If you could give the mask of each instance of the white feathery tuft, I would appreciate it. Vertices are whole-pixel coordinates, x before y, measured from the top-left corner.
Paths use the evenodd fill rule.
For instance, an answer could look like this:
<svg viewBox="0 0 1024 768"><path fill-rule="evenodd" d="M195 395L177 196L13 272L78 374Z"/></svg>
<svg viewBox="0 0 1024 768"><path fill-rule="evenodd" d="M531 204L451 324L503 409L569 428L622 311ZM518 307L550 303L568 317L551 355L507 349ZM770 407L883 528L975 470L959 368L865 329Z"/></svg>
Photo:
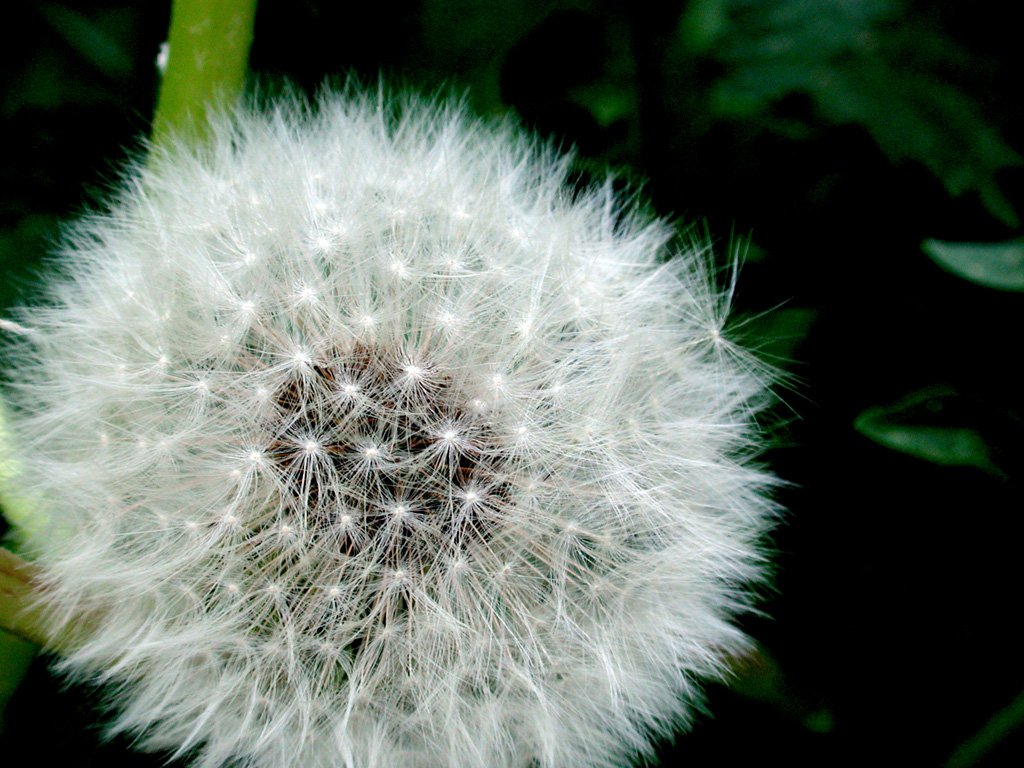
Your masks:
<svg viewBox="0 0 1024 768"><path fill-rule="evenodd" d="M569 160L511 127L482 125L453 105L348 92L323 97L315 109L285 100L271 110L240 110L216 119L208 147L162 149L128 177L111 208L76 224L61 255L65 271L48 304L23 313L32 334L11 342L19 365L10 389L27 490L42 499L51 524L30 536L29 551L46 573L46 603L56 623L76 624L82 641L59 665L74 678L112 685L113 730L131 732L146 746L189 755L196 767L610 767L650 749L651 739L689 721L700 678L721 677L725 658L748 642L731 620L747 609L764 564L758 545L775 514L765 492L773 481L747 461L760 440L752 416L764 404L769 376L721 335L726 308L699 246L670 253L671 228L622 205L609 186L573 193L566 184Z"/></svg>

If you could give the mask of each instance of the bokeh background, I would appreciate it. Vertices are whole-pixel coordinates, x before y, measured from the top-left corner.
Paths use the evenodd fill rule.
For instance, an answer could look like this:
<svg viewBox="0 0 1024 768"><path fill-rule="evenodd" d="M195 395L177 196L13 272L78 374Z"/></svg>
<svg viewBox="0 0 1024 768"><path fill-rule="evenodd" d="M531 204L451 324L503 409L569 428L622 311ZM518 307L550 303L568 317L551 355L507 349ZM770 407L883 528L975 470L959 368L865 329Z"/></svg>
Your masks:
<svg viewBox="0 0 1024 768"><path fill-rule="evenodd" d="M474 111L486 116L509 114L563 146L578 148L581 185L612 170L623 186L643 189L657 213L710 234L724 267L737 250L745 254L736 292L733 333L787 373L777 409L765 419L773 440L763 460L788 483L779 496L790 512L774 537L776 572L758 615L745 622L765 651L730 687L714 686L692 731L660 746L661 764L700 766L765 763L816 765L998 766L1024 764L1024 658L1018 619L1024 568L1024 388L1018 368L1024 349L1024 102L1021 97L1024 56L1013 4L984 0L929 3L894 0L633 0L399 0L353 5L332 0L261 0L251 67L269 90L288 80L313 94L329 77L463 91ZM35 295L62 223L96 203L149 126L158 82L154 59L168 27L169 1L10 2L0 14L0 312ZM133 753L127 741L101 742L93 693L63 689L38 658L19 687L0 670L0 702L7 697L0 760L76 766L157 766L164 757ZM3 640L0 667L14 669L25 648Z"/></svg>

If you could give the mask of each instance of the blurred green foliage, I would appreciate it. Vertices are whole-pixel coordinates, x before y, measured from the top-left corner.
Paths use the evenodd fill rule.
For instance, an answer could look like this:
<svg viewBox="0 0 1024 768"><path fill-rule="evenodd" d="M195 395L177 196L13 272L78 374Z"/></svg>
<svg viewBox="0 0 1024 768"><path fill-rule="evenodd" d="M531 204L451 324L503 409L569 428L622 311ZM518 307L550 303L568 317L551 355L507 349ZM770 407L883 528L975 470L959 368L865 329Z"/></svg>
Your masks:
<svg viewBox="0 0 1024 768"><path fill-rule="evenodd" d="M714 85L710 98L718 114L738 120L763 121L776 130L805 136L817 120L862 125L893 162L917 161L937 176L952 196L976 192L990 213L1011 226L1020 223L1015 207L1003 194L995 176L1001 169L1021 164L1024 159L1005 143L993 121L960 85L969 77L974 63L953 40L926 17L906 13L905 4L888 0L837 2L832 0L701 0L693 5L681 30L688 39L693 37L692 25L706 30L701 41L708 55L724 63L727 74ZM771 106L795 93L811 98L815 111L810 120L776 119ZM707 15L712 23L692 20Z"/></svg>
<svg viewBox="0 0 1024 768"><path fill-rule="evenodd" d="M792 765L1018 765L1024 752L1018 692L1024 687L1024 661L1017 652L1024 467L1024 394L1018 374L1024 306L1020 217L1024 195L1024 104L1019 95L1023 53L1012 5L988 0L695 0L645 4L614 0L403 0L359 6L325 0L261 0L251 63L260 87L271 90L285 79L308 92L349 75L462 92L481 115L515 114L526 126L579 151L578 182L583 185L612 170L623 189L640 185L658 214L707 227L726 270L736 249L746 253L734 297L736 335L788 374L769 424L777 444L764 458L788 483L779 496L790 512L775 538L777 583L747 627L771 651L772 665L748 671L737 687L710 690L710 717L660 752L664 764L719 765L769 761ZM106 0L23 4L0 24L0 114L6 140L0 144L0 309L39 295L41 263L59 240L60 223L95 205L149 127L158 81L154 59L168 28L169 4ZM31 754L44 764L157 765L162 759L96 741L96 701L90 691L63 692L40 662L12 699L0 751ZM3 649L9 669L22 657Z"/></svg>

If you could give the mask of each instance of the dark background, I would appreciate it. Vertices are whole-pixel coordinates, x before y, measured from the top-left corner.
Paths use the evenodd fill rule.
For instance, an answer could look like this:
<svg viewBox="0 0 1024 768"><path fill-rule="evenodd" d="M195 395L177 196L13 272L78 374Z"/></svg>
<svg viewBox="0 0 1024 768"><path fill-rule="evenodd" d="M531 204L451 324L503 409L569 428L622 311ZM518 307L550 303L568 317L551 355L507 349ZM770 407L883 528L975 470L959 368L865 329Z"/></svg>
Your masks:
<svg viewBox="0 0 1024 768"><path fill-rule="evenodd" d="M661 746L663 764L906 765L1024 765L1024 659L1017 615L1021 605L1024 393L1019 372L1024 293L977 285L936 264L922 248L923 241L1004 242L1020 238L1024 196L1021 34L1008 3L821 0L691 0L687 2L399 0L358 5L327 0L262 0L257 19L251 66L267 89L288 80L313 93L329 77L462 91L482 116L513 112L528 126L579 152L580 183L613 170L623 184L640 185L658 213L708 230L725 265L738 242L746 251L735 300L734 333L789 374L768 424L774 439L763 460L789 484L779 495L789 514L774 537L776 576L759 615L745 622L767 651L765 663L743 674L734 690L715 685L693 731ZM0 20L0 309L31 299L40 281L40 262L65 222L98 198L150 124L157 82L154 58L168 27L169 3L93 1L7 5ZM133 753L126 741L101 744L89 694L63 690L40 659L9 703L0 754L49 765L156 766L163 758Z"/></svg>

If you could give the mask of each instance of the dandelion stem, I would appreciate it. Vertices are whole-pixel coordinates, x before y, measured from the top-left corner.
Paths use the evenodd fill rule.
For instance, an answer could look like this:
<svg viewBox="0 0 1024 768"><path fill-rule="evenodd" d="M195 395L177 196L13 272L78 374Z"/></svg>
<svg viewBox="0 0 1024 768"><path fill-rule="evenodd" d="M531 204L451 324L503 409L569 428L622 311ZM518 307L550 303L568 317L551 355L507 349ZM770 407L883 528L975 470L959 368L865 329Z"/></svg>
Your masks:
<svg viewBox="0 0 1024 768"><path fill-rule="evenodd" d="M206 132L205 110L209 104L219 101L229 102L241 93L247 72L249 51L252 42L256 0L174 0L168 43L166 68L160 89L152 133L155 144L162 143L172 132L188 135L197 140L202 140Z"/></svg>

